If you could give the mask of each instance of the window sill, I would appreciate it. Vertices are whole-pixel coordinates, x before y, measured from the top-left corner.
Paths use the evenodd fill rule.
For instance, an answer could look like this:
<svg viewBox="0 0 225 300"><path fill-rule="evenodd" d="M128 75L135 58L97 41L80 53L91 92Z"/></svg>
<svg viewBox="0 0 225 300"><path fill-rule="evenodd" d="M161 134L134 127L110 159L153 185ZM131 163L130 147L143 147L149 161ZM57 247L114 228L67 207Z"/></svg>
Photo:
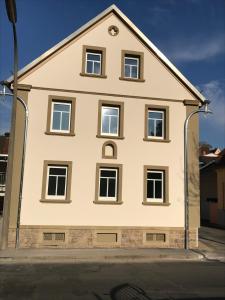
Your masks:
<svg viewBox="0 0 225 300"><path fill-rule="evenodd" d="M113 205L111 204L116 205L120 205L124 203L121 201L106 201L96 200L98 201L93 201L94 204L108 204Z"/></svg>
<svg viewBox="0 0 225 300"><path fill-rule="evenodd" d="M66 203L67 204L73 202L70 200L63 200L49 199L40 199L40 202L47 203Z"/></svg>
<svg viewBox="0 0 225 300"><path fill-rule="evenodd" d="M166 202L163 203L153 202L148 201L150 202L144 201L142 203L143 205L156 206L170 206L170 203Z"/></svg>
<svg viewBox="0 0 225 300"><path fill-rule="evenodd" d="M117 136L105 135L101 135L97 134L96 137L99 138L114 139L125 139L125 137Z"/></svg>
<svg viewBox="0 0 225 300"><path fill-rule="evenodd" d="M143 138L143 141L154 142L169 143L172 141L168 139L158 139L146 138L147 137Z"/></svg>
<svg viewBox="0 0 225 300"><path fill-rule="evenodd" d="M101 78L105 79L108 77L106 75L102 75L92 74L84 73L80 73L80 75L86 77Z"/></svg>
<svg viewBox="0 0 225 300"><path fill-rule="evenodd" d="M63 136L75 136L75 134L73 133L67 133L53 132L45 132L46 135L50 135Z"/></svg>
<svg viewBox="0 0 225 300"><path fill-rule="evenodd" d="M119 77L119 80L127 81L138 82L145 82L145 79L139 79L131 78Z"/></svg>

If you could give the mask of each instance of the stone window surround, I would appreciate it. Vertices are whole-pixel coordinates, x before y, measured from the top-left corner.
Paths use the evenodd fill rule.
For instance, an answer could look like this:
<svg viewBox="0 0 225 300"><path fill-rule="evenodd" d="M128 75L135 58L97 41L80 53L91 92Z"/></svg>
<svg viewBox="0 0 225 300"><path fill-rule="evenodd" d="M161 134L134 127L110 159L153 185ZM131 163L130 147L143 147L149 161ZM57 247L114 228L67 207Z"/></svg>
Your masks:
<svg viewBox="0 0 225 300"><path fill-rule="evenodd" d="M144 136L143 140L145 141L156 142L161 142L168 143L172 141L169 138L169 106L165 106L157 105L146 104L145 107L145 114L144 123L145 121L144 128ZM164 138L160 139L156 139L149 137L148 136L148 112L149 110L153 110L164 111Z"/></svg>
<svg viewBox="0 0 225 300"><path fill-rule="evenodd" d="M48 105L47 118L47 122L45 134L50 135L70 136L75 136L75 118L76 102L76 98L73 97L63 96L49 95L48 98ZM61 103L65 102L66 103L71 103L70 122L70 130L68 133L64 132L57 132L51 131L51 127L52 109L52 104L53 102L57 102Z"/></svg>
<svg viewBox="0 0 225 300"><path fill-rule="evenodd" d="M98 120L97 133L96 137L100 138L115 139L124 139L124 102L104 100L99 100L98 105ZM119 135L117 136L109 135L105 135L101 134L101 130L102 112L102 106L119 107Z"/></svg>
<svg viewBox="0 0 225 300"><path fill-rule="evenodd" d="M61 161L45 160L44 163L43 170L42 185L42 189L40 202L51 203L70 203L71 201L70 197L71 193L71 189L72 169L72 161ZM47 175L48 170L48 166L52 166L66 166L67 168L67 181L66 196L65 200L61 199L46 199L45 195L46 195L47 182L47 178L48 174Z"/></svg>
<svg viewBox="0 0 225 300"><path fill-rule="evenodd" d="M170 205L169 200L169 167L165 166L158 166L148 165L144 165L144 177L143 175L144 180L143 199L142 205L159 206L168 206ZM163 181L164 187L164 202L160 203L161 202L153 202L149 200L147 200L147 171L152 171L150 170L160 171L164 171L164 183Z"/></svg>
<svg viewBox="0 0 225 300"><path fill-rule="evenodd" d="M117 159L117 146L115 142L110 140L108 141L107 141L103 144L102 149L102 158L105 159ZM108 146L112 146L113 150L113 155L111 156L106 155L105 152L105 148Z"/></svg>
<svg viewBox="0 0 225 300"><path fill-rule="evenodd" d="M83 76L98 78L107 78L106 73L106 48L102 47L93 46L83 45L82 62L82 69L80 75ZM86 52L88 51L99 52L102 54L101 57L101 75L93 74L86 73Z"/></svg>
<svg viewBox="0 0 225 300"><path fill-rule="evenodd" d="M144 54L145 53L141 52L126 50L122 50L121 53L121 77L118 78L121 80L130 81L141 82L145 82L144 75ZM139 57L139 78L126 78L124 73L124 60L126 55L134 56Z"/></svg>
<svg viewBox="0 0 225 300"><path fill-rule="evenodd" d="M122 164L117 164L101 163L97 163L96 166L96 171L95 190L95 198L93 202L93 203L98 204L111 204L115 205L122 204ZM117 181L118 179L117 186L117 200L115 201L99 200L98 196L99 192L99 172L101 168L110 168L117 169L118 171L118 176Z"/></svg>

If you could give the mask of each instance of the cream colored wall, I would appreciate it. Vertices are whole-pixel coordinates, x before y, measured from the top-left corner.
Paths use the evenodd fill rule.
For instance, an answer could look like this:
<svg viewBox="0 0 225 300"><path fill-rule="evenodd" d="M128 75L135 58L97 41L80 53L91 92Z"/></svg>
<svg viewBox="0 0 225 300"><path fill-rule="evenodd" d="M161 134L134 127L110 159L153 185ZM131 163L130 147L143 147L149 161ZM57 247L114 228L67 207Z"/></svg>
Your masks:
<svg viewBox="0 0 225 300"><path fill-rule="evenodd" d="M195 99L188 90L181 85L178 81L165 67L134 35L114 14L107 17L104 21L86 34L74 41L65 49L45 63L38 67L35 71L21 79L20 83L30 84L34 86L48 87L61 89L84 90L108 93L113 93L164 98L175 99ZM81 71L82 57L82 45L106 47L106 71L107 79L96 80L95 78L84 77L79 75ZM140 83L130 82L118 80L121 75L121 50L129 50L144 52L144 75L145 83ZM119 27L119 32L118 36L113 37L109 35L108 28L111 24Z"/></svg>
<svg viewBox="0 0 225 300"><path fill-rule="evenodd" d="M182 102L167 102L163 101L93 95L74 93L46 91L32 89L29 95L29 108L30 116L26 157L21 221L21 225L50 225L135 226L149 226L180 227L184 225L183 189L183 126L186 115L186 109ZM103 22L63 51L19 82L21 83L50 88L77 90L106 93L121 94L181 100L195 98L168 71L132 34L115 16L110 16ZM98 100L124 101L124 140L115 140L118 150L118 159L101 159L102 146L106 139L96 138L97 130ZM72 202L68 204L41 203L43 160L64 160L73 161L71 198ZM52 95L76 97L75 137L50 136L45 135L47 116L48 95ZM123 205L102 205L94 204L96 163L103 162L123 164L122 197ZM169 196L170 206L142 206L143 196L143 165L160 165L169 167ZM169 105L170 121L170 143L159 143L143 141L144 133L144 124L145 104ZM107 79L90 78L80 76L82 57L82 48L83 44L106 47L107 51L106 62L106 71ZM145 82L128 82L119 80L121 69L121 49L140 51L144 51L144 74ZM112 24L118 26L120 31L119 36L111 37L108 33L108 28Z"/></svg>
<svg viewBox="0 0 225 300"><path fill-rule="evenodd" d="M27 149L25 169L23 201L21 219L21 225L63 225L134 226L165 226L176 227L183 226L183 179L182 175L183 165L183 121L187 112L182 103L167 102L170 107L170 143L143 142L144 132L144 120L145 104L149 103L163 105L165 102L103 97L107 100L124 100L124 130L125 140L115 140L118 148L118 160L101 159L102 146L106 139L96 138L97 130L98 101L99 97L95 95L73 94L77 99L75 125L76 137L49 136L44 134L46 128L48 91L41 91L33 90L30 92L29 109L31 118L29 124ZM73 161L71 199L73 203L65 204L41 203L42 176L44 160L69 160ZM95 174L96 164L101 162L118 163L123 165L122 197L123 205L99 205L93 203L95 192ZM158 165L169 166L169 199L171 203L170 207L143 206L143 165ZM71 93L61 93L56 95L71 96Z"/></svg>

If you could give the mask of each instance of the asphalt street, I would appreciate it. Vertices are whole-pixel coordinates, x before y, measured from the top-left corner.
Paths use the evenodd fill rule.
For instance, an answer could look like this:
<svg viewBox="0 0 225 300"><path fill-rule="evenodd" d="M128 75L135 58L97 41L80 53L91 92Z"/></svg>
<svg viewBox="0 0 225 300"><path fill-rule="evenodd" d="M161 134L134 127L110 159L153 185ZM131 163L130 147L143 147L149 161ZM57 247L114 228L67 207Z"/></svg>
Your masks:
<svg viewBox="0 0 225 300"><path fill-rule="evenodd" d="M0 299L35 300L39 299L58 300L74 299L93 300L125 300L138 299L142 300L165 299L195 299L220 300L225 299L225 264L220 262L165 262L161 263L131 264L62 264L58 263L54 264L0 264Z"/></svg>

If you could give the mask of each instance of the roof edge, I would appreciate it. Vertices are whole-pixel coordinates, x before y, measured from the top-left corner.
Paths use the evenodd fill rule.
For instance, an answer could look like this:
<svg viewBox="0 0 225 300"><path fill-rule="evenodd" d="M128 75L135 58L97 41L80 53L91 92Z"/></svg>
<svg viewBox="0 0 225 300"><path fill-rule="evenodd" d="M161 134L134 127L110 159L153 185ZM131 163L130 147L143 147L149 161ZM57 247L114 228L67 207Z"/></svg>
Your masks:
<svg viewBox="0 0 225 300"><path fill-rule="evenodd" d="M114 4L113 4L103 11L98 15L89 21L67 37L45 52L40 56L24 67L18 72L18 78L27 73L27 72L52 55L57 51L70 42L79 35L99 21L107 15L112 12L113 12L133 30L136 34L153 52L176 76L201 102L204 102L206 99L197 89L175 66L152 42L148 39L120 9ZM11 76L6 80L12 84L14 76Z"/></svg>

